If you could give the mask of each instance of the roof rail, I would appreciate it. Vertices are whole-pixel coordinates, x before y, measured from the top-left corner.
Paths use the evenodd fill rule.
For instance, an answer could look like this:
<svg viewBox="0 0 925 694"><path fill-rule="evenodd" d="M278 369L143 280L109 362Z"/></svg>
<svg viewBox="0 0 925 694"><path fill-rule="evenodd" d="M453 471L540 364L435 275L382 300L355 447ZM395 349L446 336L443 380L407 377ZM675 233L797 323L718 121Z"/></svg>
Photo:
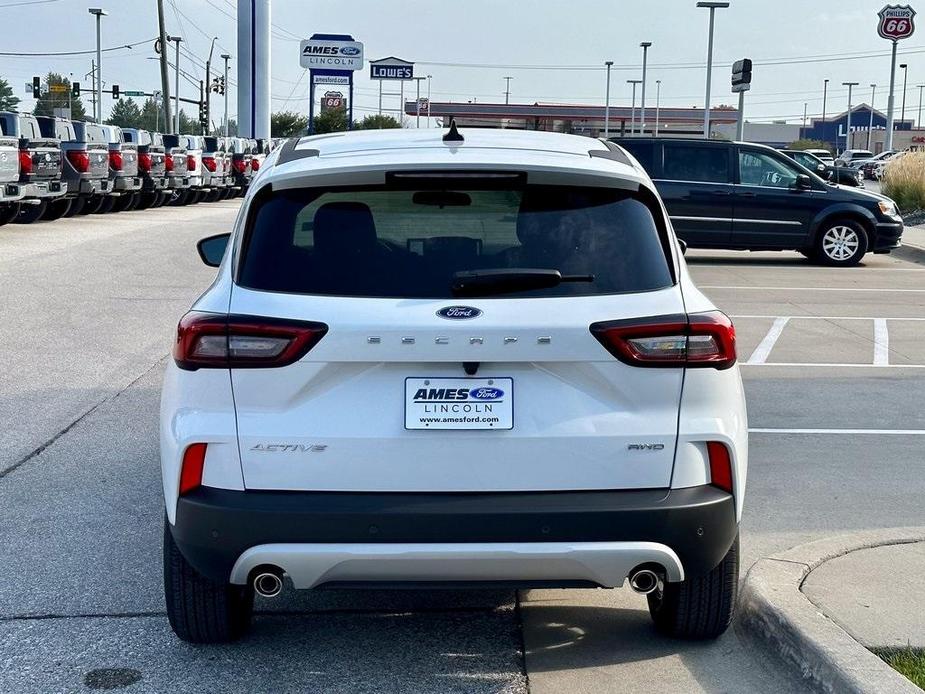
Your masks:
<svg viewBox="0 0 925 694"><path fill-rule="evenodd" d="M295 149L301 140L301 137L293 137L288 139L282 147L275 164L279 165L303 158L316 157L320 155L319 149Z"/></svg>

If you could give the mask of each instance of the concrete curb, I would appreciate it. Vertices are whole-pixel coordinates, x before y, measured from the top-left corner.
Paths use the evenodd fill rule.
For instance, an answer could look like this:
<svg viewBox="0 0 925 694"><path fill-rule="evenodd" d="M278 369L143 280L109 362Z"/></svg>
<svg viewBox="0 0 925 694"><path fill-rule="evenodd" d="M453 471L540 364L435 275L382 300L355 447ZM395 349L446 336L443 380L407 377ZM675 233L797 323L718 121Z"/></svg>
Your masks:
<svg viewBox="0 0 925 694"><path fill-rule="evenodd" d="M801 592L801 586L810 572L824 562L857 550L881 546L925 541L925 527L888 529L845 535L804 544L756 562L748 572L740 599L739 610L741 623L787 661L799 669L804 677L827 692L867 694L922 694L922 690L895 671L824 614Z"/></svg>

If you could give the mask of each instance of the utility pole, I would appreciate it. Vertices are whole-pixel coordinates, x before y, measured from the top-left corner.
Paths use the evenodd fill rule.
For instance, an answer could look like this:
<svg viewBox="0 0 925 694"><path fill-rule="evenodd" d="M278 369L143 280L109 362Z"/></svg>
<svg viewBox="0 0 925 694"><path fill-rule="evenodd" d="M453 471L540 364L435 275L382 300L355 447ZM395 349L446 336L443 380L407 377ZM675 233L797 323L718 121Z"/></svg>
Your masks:
<svg viewBox="0 0 925 694"><path fill-rule="evenodd" d="M165 130L169 130L171 121L170 104L170 95L167 58L167 44L168 38L165 30L165 26L163 6L163 0L157 0L158 12L159 35L158 44L160 47L159 55L161 78L161 87L162 99L165 122Z"/></svg>
<svg viewBox="0 0 925 694"><path fill-rule="evenodd" d="M95 85L96 98L94 108L94 114L97 123L102 123L102 90L101 67L101 17L108 14L104 9L98 8L91 8L87 11L96 17L96 65L95 69L98 73Z"/></svg>
<svg viewBox="0 0 925 694"><path fill-rule="evenodd" d="M922 92L924 85L917 85L919 90L919 103L918 107L917 128L921 130L922 124L921 125L922 104Z"/></svg>
<svg viewBox="0 0 925 694"><path fill-rule="evenodd" d="M805 136L807 116L808 103L804 101L804 109L802 125L801 132L801 137Z"/></svg>
<svg viewBox="0 0 925 694"><path fill-rule="evenodd" d="M92 84L92 98L93 116L96 120L97 104L97 84L96 65L95 61L91 58L91 73L90 73Z"/></svg>
<svg viewBox="0 0 925 694"><path fill-rule="evenodd" d="M509 105L510 89L510 81L514 78L510 76L506 76L502 78L506 81L505 98L505 105Z"/></svg>
<svg viewBox="0 0 925 694"><path fill-rule="evenodd" d="M430 116L431 112L431 85L432 75L426 75L428 85L427 88L427 124L426 122L427 128L431 128L431 120Z"/></svg>
<svg viewBox="0 0 925 694"><path fill-rule="evenodd" d="M824 83L823 93L822 108L822 118L821 116L823 132L824 133L826 129L826 112L827 90L827 86L830 80L825 78ZM837 142L835 148L837 151Z"/></svg>
<svg viewBox="0 0 925 694"><path fill-rule="evenodd" d="M604 133L604 137L609 138L610 105L611 70L613 61L605 61L606 71L605 105Z"/></svg>
<svg viewBox="0 0 925 694"><path fill-rule="evenodd" d="M868 133L867 144L867 148L869 151L871 147L871 143L873 124L874 100L875 98L876 84L871 84L872 92L870 107L870 115ZM920 94L921 96L921 89ZM921 98L920 103L921 105Z"/></svg>
<svg viewBox="0 0 925 694"><path fill-rule="evenodd" d="M176 110L174 122L175 123L174 130L176 134L180 134L180 128L179 124L180 120L179 91L179 80L180 70L179 66L180 52L180 45L182 38L178 36L174 36L172 37L168 37L168 40L176 42L175 65L175 110Z"/></svg>
<svg viewBox="0 0 925 694"><path fill-rule="evenodd" d="M205 93L205 108L207 128L204 134L209 135L209 127L211 124L211 92L212 90L210 68L215 42L218 38L213 36L210 48L209 55L206 62L205 71L205 84L206 88Z"/></svg>
<svg viewBox="0 0 925 694"><path fill-rule="evenodd" d="M660 88L661 80L656 80L656 108L655 125L654 136L658 138L659 132L660 122Z"/></svg>
<svg viewBox="0 0 925 694"><path fill-rule="evenodd" d="M894 100L895 78L897 51L898 40L892 40L890 81L887 111L887 120L884 149L887 150L892 150L893 144L894 114Z"/></svg>
<svg viewBox="0 0 925 694"><path fill-rule="evenodd" d="M708 39L707 72L706 77L706 88L704 112L704 130L703 135L705 139L709 139L710 135L710 114L711 80L713 52L714 20L715 9L722 8L729 8L730 2L714 2L702 1L695 4L699 8L708 8L710 12Z"/></svg>
<svg viewBox="0 0 925 694"><path fill-rule="evenodd" d="M858 85L858 82L844 82L843 85L848 87L848 104L846 130L846 145L845 150L851 149L851 121L852 99L852 88Z"/></svg>
<svg viewBox="0 0 925 694"><path fill-rule="evenodd" d="M228 71L229 67L228 63L231 56L228 54L221 54L224 61L224 80L223 84L224 106L224 136L229 137L228 97L229 88L228 81Z"/></svg>
<svg viewBox="0 0 925 694"><path fill-rule="evenodd" d="M417 91L416 102L416 128L420 128L420 84L422 80L427 79L424 77L414 77L416 84Z"/></svg>
<svg viewBox="0 0 925 694"><path fill-rule="evenodd" d="M646 86L647 64L647 50L652 44L652 42L643 42L639 44L643 51L642 78L640 111L641 133L644 137L645 133L645 123L646 119L645 104Z"/></svg>
<svg viewBox="0 0 925 694"><path fill-rule="evenodd" d="M903 70L904 74L903 83L903 89L901 111L901 116L900 121L903 122L905 118L906 95L907 87L907 80L908 64L904 63L898 66Z"/></svg>
<svg viewBox="0 0 925 694"><path fill-rule="evenodd" d="M630 136L634 138L636 131L636 85L641 83L641 80L627 80L627 83L632 85L632 95L631 118L631 129Z"/></svg>

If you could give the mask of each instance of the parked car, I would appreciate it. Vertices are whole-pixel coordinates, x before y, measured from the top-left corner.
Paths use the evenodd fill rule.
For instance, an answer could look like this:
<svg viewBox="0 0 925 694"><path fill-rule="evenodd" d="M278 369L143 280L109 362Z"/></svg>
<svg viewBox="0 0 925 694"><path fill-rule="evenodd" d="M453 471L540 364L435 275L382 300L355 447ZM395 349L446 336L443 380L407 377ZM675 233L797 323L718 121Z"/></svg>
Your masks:
<svg viewBox="0 0 925 694"><path fill-rule="evenodd" d="M237 137L232 139L232 162L231 162L235 185L240 195L245 193L249 185L253 173L252 169L253 151L250 141L244 138Z"/></svg>
<svg viewBox="0 0 925 694"><path fill-rule="evenodd" d="M178 134L163 134L163 140L166 154L165 161L165 166L168 177L168 188L171 193L170 204L177 205L185 205L191 201L191 180L188 170L187 152L185 148L185 143Z"/></svg>
<svg viewBox="0 0 925 694"><path fill-rule="evenodd" d="M826 149L815 149L811 148L811 149L802 150L817 157L826 164L834 166L835 160L831 152Z"/></svg>
<svg viewBox="0 0 925 694"><path fill-rule="evenodd" d="M18 216L20 209L20 201L23 196L23 190L19 183L20 174L19 169L19 147L17 138L13 136L8 136L4 133L2 120L0 120L0 226L7 224Z"/></svg>
<svg viewBox="0 0 925 694"><path fill-rule="evenodd" d="M141 129L123 129L125 141L133 144L137 147L138 165L138 171L142 184L137 209L144 209L161 206L167 199L169 195L167 191L168 180L166 171L165 154L162 134Z"/></svg>
<svg viewBox="0 0 925 694"><path fill-rule="evenodd" d="M250 620L254 595L278 596L286 575L294 588L445 585L622 586L646 594L655 625L667 635L708 639L722 634L732 619L738 584L738 527L745 491L748 425L732 324L693 284L654 185L620 148L587 138L553 133L455 129L448 131L431 131L432 145L412 131L363 131L332 137L293 139L267 158L232 232L201 240L199 253L220 275L180 321L161 396L160 446L165 500L164 581L168 619L179 638L194 642L224 642L242 635Z"/></svg>
<svg viewBox="0 0 925 694"><path fill-rule="evenodd" d="M853 187L863 187L863 180L858 170L850 167L828 165L814 155L804 150L792 150L782 149L781 152L804 167L815 173L820 177L830 182Z"/></svg>
<svg viewBox="0 0 925 694"><path fill-rule="evenodd" d="M98 208L102 201L106 199L112 188L108 175L109 163L109 154L104 143L87 141L85 128L76 126L70 119L48 116L37 116L37 121L44 136L59 140L62 153L62 180L67 184L67 192L59 201L51 204L44 219L53 219L62 216L75 216Z"/></svg>
<svg viewBox="0 0 925 694"><path fill-rule="evenodd" d="M908 150L895 152L889 157L880 160L874 168L874 177L876 181L881 181L887 166L891 163L904 156L908 153Z"/></svg>
<svg viewBox="0 0 925 694"><path fill-rule="evenodd" d="M110 156L110 178L113 184L113 195L115 199L113 211L130 211L136 208L140 200L140 193L142 189L142 181L138 171L137 147L134 143L126 142L121 127L110 125L100 125L106 137Z"/></svg>
<svg viewBox="0 0 925 694"><path fill-rule="evenodd" d="M835 161L836 165L845 166L849 166L861 160L868 160L874 156L871 151L862 149L848 149L839 154Z"/></svg>
<svg viewBox="0 0 925 694"><path fill-rule="evenodd" d="M16 221L23 223L31 223L43 218L48 211L50 203L54 203L62 198L67 190L67 185L61 181L61 155L60 142L56 139L43 136L35 115L6 111L0 113L0 124L4 133L18 139L19 188L22 193L19 210ZM53 206L53 213L57 213L61 206L60 203Z"/></svg>
<svg viewBox="0 0 925 694"><path fill-rule="evenodd" d="M230 174L226 174L225 163L226 156L224 138L213 136L204 136L203 141L203 150L201 159L203 179L203 187L209 190L205 199L213 203L225 197L225 189L233 183Z"/></svg>
<svg viewBox="0 0 925 694"><path fill-rule="evenodd" d="M874 171L877 165L893 156L896 153L895 150L887 150L876 155L870 159L862 159L852 161L851 166L859 171L864 179L874 179Z"/></svg>
<svg viewBox="0 0 925 694"><path fill-rule="evenodd" d="M888 253L899 245L904 224L895 203L887 197L867 191L828 184L815 174L774 149L757 144L722 141L700 141L663 138L626 138L618 141L649 171L668 210L676 233L692 247L755 250L797 250L820 263L835 266L856 265L867 252Z"/></svg>

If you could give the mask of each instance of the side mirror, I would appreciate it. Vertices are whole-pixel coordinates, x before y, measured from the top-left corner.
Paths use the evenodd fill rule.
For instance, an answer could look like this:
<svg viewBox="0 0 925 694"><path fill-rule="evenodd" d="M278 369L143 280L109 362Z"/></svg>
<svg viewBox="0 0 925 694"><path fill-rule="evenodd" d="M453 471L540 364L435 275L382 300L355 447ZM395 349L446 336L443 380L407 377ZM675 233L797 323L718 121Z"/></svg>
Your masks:
<svg viewBox="0 0 925 694"><path fill-rule="evenodd" d="M804 174L798 174L794 185L797 190L810 190L812 187L812 183L810 177Z"/></svg>
<svg viewBox="0 0 925 694"><path fill-rule="evenodd" d="M821 163L819 163L816 168L819 173L825 173L827 169L825 165Z"/></svg>
<svg viewBox="0 0 925 694"><path fill-rule="evenodd" d="M688 249L688 244L683 240L677 237L677 241L679 246L681 250L682 255L686 255L686 253Z"/></svg>
<svg viewBox="0 0 925 694"><path fill-rule="evenodd" d="M197 244L197 250L204 264L211 267L219 267L223 257L230 237L230 233L223 233L201 239Z"/></svg>

